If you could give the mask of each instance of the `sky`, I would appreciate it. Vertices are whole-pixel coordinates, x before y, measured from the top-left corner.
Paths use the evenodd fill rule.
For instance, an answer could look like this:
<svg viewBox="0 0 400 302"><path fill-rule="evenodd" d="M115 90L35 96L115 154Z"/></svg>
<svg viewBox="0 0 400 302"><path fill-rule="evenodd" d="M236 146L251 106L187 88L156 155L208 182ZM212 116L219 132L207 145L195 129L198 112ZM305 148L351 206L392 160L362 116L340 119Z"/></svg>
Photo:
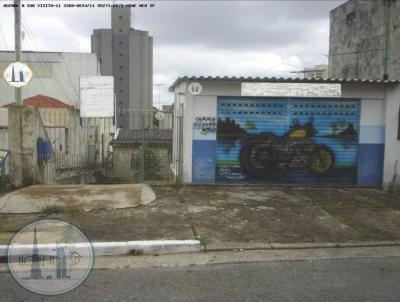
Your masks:
<svg viewBox="0 0 400 302"><path fill-rule="evenodd" d="M139 8L134 9L132 24L134 28L148 31L154 40L154 84L162 84L160 95L158 86L154 88L154 105L173 103L173 95L168 92L168 87L180 76L275 76L292 77L297 75L289 72L301 70L306 67L313 67L318 64L326 64L329 45L329 11L346 2L337 0L311 1L292 0L294 1L169 1L129 2L133 3L154 3L155 7ZM109 8L24 8L22 12L23 30L27 32L23 42L23 50L59 51L74 52L90 52L90 35L94 29L111 27L111 12ZM0 49L13 50L13 9L0 7ZM50 1L49 3L67 3ZM82 3L90 1L78 1Z"/></svg>

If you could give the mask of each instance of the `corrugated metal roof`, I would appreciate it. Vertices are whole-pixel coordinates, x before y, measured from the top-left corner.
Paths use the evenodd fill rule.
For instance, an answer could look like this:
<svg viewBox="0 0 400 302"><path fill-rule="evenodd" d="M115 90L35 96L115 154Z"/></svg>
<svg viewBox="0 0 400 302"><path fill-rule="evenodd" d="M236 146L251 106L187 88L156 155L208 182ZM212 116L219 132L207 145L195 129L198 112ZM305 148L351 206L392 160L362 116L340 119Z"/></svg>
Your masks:
<svg viewBox="0 0 400 302"><path fill-rule="evenodd" d="M124 145L139 144L143 140L147 143L164 144L168 144L172 143L173 130L158 129L144 129L146 130L134 129L130 130L126 129L119 129L118 134L117 132L117 137L112 140L111 144L116 145Z"/></svg>
<svg viewBox="0 0 400 302"><path fill-rule="evenodd" d="M23 100L23 105L27 106L31 106L41 108L61 108L72 109L75 107L71 105L69 105L57 99L48 96L40 95L36 95L36 96L29 98ZM15 106L15 103L10 103L3 106L7 108Z"/></svg>
<svg viewBox="0 0 400 302"><path fill-rule="evenodd" d="M173 92L174 88L182 82L187 81L218 81L241 82L251 82L258 83L256 82L273 83L314 83L329 84L358 83L376 83L393 84L400 83L400 80L378 80L356 79L314 79L290 78L262 77L232 77L224 76L226 77L198 76L184 76L178 78L169 88L169 92Z"/></svg>

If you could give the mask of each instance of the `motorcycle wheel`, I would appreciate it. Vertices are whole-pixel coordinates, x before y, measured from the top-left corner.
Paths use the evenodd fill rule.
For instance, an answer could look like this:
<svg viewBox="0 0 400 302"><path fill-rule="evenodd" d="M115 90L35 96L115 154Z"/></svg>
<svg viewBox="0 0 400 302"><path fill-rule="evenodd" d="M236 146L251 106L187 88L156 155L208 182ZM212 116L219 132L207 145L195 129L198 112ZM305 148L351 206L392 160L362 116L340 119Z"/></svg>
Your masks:
<svg viewBox="0 0 400 302"><path fill-rule="evenodd" d="M334 164L334 156L331 150L324 146L320 145L314 147L310 154L309 164L308 167L311 172L317 174L323 174L329 172L332 168Z"/></svg>
<svg viewBox="0 0 400 302"><path fill-rule="evenodd" d="M253 143L242 147L240 154L240 160L242 169L249 175L258 178L267 178L274 169L276 165L273 159L273 147L269 144L263 144Z"/></svg>

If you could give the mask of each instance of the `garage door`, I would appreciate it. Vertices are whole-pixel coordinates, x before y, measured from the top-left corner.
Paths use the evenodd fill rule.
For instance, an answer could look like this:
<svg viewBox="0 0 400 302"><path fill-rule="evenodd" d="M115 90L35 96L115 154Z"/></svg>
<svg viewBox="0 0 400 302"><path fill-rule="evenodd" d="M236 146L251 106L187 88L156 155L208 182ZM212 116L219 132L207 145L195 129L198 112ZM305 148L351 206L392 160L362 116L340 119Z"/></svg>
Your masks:
<svg viewBox="0 0 400 302"><path fill-rule="evenodd" d="M218 97L217 109L216 182L227 182L273 183L280 184L290 183L307 184L357 184L357 155L360 113L360 104L359 100L331 99L290 98L245 98Z"/></svg>

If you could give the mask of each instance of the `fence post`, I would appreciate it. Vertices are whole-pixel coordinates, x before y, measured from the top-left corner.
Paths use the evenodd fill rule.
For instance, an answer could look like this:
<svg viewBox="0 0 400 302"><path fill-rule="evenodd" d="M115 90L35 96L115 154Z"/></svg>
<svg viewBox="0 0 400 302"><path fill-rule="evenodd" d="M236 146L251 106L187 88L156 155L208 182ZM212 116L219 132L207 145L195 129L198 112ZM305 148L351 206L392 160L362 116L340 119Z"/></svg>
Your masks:
<svg viewBox="0 0 400 302"><path fill-rule="evenodd" d="M140 155L140 164L139 179L140 183L144 183L145 173L144 168L145 170L145 142L144 133L144 120L143 113L140 109L139 114L139 120L140 118L139 124L141 128L141 136Z"/></svg>

